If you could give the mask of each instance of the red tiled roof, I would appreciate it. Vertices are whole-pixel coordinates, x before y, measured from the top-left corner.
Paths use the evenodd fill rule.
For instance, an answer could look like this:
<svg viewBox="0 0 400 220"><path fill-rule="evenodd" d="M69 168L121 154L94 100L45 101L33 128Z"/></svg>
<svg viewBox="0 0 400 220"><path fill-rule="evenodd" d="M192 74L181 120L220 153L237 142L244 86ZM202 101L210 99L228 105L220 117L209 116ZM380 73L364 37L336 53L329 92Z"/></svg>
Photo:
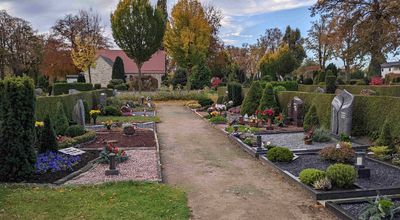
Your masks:
<svg viewBox="0 0 400 220"><path fill-rule="evenodd" d="M101 56L106 59L106 61L110 63L111 66L113 62L114 62L117 56L121 57L123 61L126 75L127 74L138 74L138 70L137 66L132 59L131 59L127 56L123 50L102 50L98 51L97 56ZM142 69L142 73L155 73L164 74L166 71L166 55L164 51L161 50L153 54L152 58L143 64Z"/></svg>

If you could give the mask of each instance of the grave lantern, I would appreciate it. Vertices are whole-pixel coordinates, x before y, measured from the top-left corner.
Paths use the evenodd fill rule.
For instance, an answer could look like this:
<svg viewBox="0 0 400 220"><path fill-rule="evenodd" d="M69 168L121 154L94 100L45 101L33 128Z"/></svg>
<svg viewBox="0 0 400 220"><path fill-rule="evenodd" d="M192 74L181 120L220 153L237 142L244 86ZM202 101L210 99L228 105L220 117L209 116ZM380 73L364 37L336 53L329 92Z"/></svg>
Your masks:
<svg viewBox="0 0 400 220"><path fill-rule="evenodd" d="M365 159L366 153L364 152L356 152L356 161L355 166L357 170L359 179L360 178L369 178L370 176L370 169L366 168L365 165Z"/></svg>
<svg viewBox="0 0 400 220"><path fill-rule="evenodd" d="M259 134L257 137L257 150L262 150L262 138Z"/></svg>

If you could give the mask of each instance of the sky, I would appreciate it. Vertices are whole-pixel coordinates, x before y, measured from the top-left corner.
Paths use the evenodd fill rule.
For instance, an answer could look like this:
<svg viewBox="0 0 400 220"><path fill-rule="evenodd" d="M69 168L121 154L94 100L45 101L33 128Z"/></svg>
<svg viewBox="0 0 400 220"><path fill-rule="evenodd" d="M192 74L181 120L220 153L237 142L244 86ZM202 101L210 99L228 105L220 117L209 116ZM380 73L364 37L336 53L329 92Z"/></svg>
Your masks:
<svg viewBox="0 0 400 220"><path fill-rule="evenodd" d="M222 22L222 27L219 35L225 44L230 45L240 46L244 43L255 43L257 38L264 33L267 28L277 27L284 30L287 25L300 28L303 36L305 36L312 20L308 9L316 0L213 0L199 0L206 5L212 5L221 11L223 16ZM0 9L5 10L12 16L20 17L32 23L32 26L40 33L47 33L56 20L61 18L67 14L75 14L81 9L87 9L91 8L100 14L108 37L112 38L109 18L111 13L115 8L119 0L0 0ZM168 0L168 7L170 11L177 0ZM154 5L157 0L150 0Z"/></svg>

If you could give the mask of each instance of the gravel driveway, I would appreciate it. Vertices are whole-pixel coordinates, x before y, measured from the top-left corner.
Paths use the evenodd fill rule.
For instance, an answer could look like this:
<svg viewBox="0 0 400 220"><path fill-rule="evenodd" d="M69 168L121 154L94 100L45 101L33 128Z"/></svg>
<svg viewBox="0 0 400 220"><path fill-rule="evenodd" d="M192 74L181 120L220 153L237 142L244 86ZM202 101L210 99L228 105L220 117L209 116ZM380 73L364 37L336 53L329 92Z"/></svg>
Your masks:
<svg viewBox="0 0 400 220"><path fill-rule="evenodd" d="M219 131L210 127L207 123L182 106L175 103L159 103L158 108L158 114L163 122L158 125L158 131L161 147L161 155L164 179L167 184L182 187L188 194L189 205L192 211L192 219L214 220L219 219L239 220L274 219L306 219L336 219L326 209L316 204L310 196L297 186L288 182L279 174L263 165L229 142L228 138Z"/></svg>

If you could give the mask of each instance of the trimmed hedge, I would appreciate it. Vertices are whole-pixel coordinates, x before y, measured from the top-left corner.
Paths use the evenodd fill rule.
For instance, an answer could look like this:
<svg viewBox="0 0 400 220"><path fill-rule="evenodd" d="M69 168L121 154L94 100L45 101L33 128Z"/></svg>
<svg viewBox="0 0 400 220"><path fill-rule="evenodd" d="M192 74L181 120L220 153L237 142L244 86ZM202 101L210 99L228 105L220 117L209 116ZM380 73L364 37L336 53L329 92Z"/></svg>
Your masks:
<svg viewBox="0 0 400 220"><path fill-rule="evenodd" d="M400 135L400 124L396 122L400 121L400 114L398 114L398 109L400 109L400 97L378 96L362 96L356 95L354 100L352 135L355 136L367 135L373 138L377 138L379 135L386 120L390 122L391 129L393 138ZM321 127L330 128L331 108L331 103L335 95L333 94L310 93L304 92L293 92L287 91L285 92L281 92L277 94L280 107L286 111L288 102L294 97L297 96L304 101L307 109L312 105L315 104L319 121Z"/></svg>
<svg viewBox="0 0 400 220"><path fill-rule="evenodd" d="M54 83L53 88L53 93L55 96L69 93L69 89L74 89L80 91L89 91L93 90L93 85L90 83Z"/></svg>
<svg viewBox="0 0 400 220"><path fill-rule="evenodd" d="M295 81L277 81L269 82L261 81L262 87L264 89L266 84L269 83L271 83L272 84L274 88L278 86L282 86L286 88L287 91L297 91L299 90L299 86L303 86L304 85L300 85ZM221 86L217 88L217 92L218 96L224 96L226 95L227 87L223 87ZM249 88L243 88L242 91L242 96L245 97L249 90ZM316 89L312 90L313 91ZM317 88L316 86L315 88Z"/></svg>
<svg viewBox="0 0 400 220"><path fill-rule="evenodd" d="M107 93L108 96L112 96L112 90L97 90L93 91L82 92L78 94L66 95L55 96L45 97L37 97L36 102L35 111L36 119L42 122L47 114L53 117L56 115L57 109L57 103L60 102L64 105L64 111L68 119L72 121L72 115L73 109L77 101L77 100L81 99L87 102L89 107L93 106L94 99L99 104L99 97L101 93Z"/></svg>
<svg viewBox="0 0 400 220"><path fill-rule="evenodd" d="M355 95L359 95L363 89L368 89L372 90L376 92L378 96L389 96L400 97L400 85L384 86L363 85L339 85L338 88L341 89L345 89L351 93ZM298 91L302 92L314 92L318 87L318 85L299 85Z"/></svg>
<svg viewBox="0 0 400 220"><path fill-rule="evenodd" d="M146 97L149 96L151 97L153 101L160 101L181 100L198 100L206 98L208 98L208 95L203 91L195 91L191 90L193 91L174 91L170 92L170 91L148 92L143 92L140 94L134 94L130 93L124 94L119 95L118 98L123 101L133 100L137 100L142 96Z"/></svg>

